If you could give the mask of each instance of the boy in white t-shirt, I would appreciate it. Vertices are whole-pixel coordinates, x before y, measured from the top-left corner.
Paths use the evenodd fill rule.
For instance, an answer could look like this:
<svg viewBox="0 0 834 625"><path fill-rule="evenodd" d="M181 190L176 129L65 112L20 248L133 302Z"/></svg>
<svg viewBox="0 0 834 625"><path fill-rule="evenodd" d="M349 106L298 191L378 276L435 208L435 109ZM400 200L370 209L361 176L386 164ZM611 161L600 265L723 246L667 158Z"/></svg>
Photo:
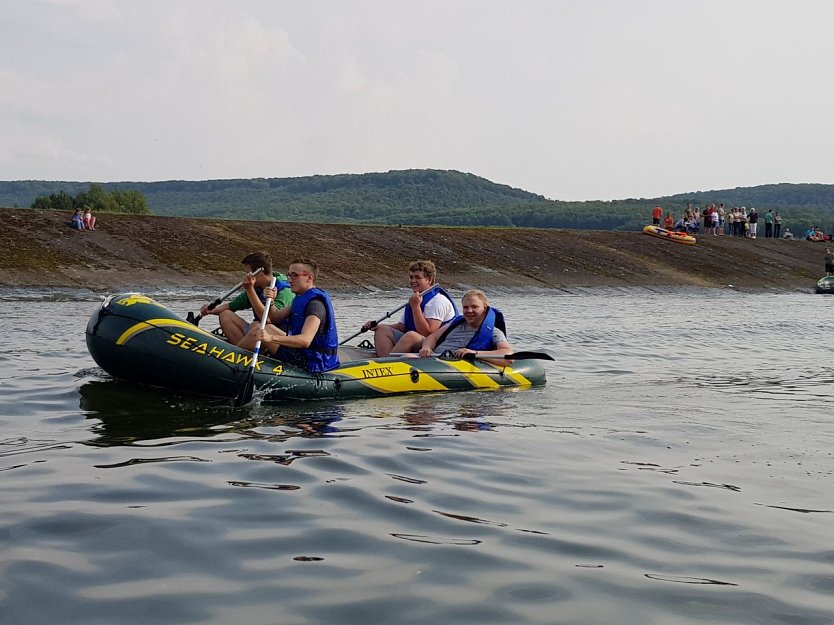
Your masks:
<svg viewBox="0 0 834 625"><path fill-rule="evenodd" d="M411 263L409 267L409 282L413 292L400 320L394 324L378 324L374 321L368 321L362 327L362 331L375 328L374 341L377 356L382 357L387 356L392 352L417 352L422 344L422 338L429 335L457 315L457 309L450 295L436 283L436 268L433 262L428 260L419 260Z"/></svg>

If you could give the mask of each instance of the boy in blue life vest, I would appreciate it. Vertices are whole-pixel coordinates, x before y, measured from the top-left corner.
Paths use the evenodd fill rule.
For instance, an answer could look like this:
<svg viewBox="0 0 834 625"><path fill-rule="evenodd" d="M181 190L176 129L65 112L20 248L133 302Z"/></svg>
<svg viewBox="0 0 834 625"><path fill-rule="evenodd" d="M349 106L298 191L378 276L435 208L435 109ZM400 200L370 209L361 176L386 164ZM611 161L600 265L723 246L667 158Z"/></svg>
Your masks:
<svg viewBox="0 0 834 625"><path fill-rule="evenodd" d="M474 289L465 293L462 299L463 314L456 317L450 323L436 331L424 339L419 353L421 357L430 357L436 350L453 352L456 357L462 358L468 354L479 356L491 356L513 354L513 349L506 336L506 327L503 315L497 308L490 307L486 296L482 291Z"/></svg>
<svg viewBox="0 0 834 625"><path fill-rule="evenodd" d="M266 298L263 292L269 285L273 276L272 259L266 251L257 251L249 254L241 260L246 272L242 280L243 291L227 303L220 304L212 309L206 304L201 308L200 315L214 314L219 315L220 326L229 343L249 349L253 349L256 339L254 335L259 326L257 323L249 324L236 313L241 310L252 309L255 322L260 321L265 307ZM277 294L269 313L271 320L279 310L289 306L295 297L284 274L275 273ZM262 274L252 275L258 268L263 268Z"/></svg>
<svg viewBox="0 0 834 625"><path fill-rule="evenodd" d="M254 337L261 340L266 349L287 364L305 369L313 374L327 371L339 366L338 349L338 337L334 312L329 295L314 285L318 269L314 261L304 258L295 260L289 265L288 276L290 287L295 296L291 305L278 311L269 319L278 324L288 321L287 333L270 323L264 330L258 330ZM275 289L266 288L263 292L267 298L275 296Z"/></svg>
<svg viewBox="0 0 834 625"><path fill-rule="evenodd" d="M409 265L409 282L412 292L400 320L393 324L379 324L375 321L368 321L362 327L362 332L375 328L374 343L377 356L382 357L388 356L391 352L400 353L415 352L419 350L423 339L456 316L458 311L451 296L436 282L437 269L431 260L416 260Z"/></svg>

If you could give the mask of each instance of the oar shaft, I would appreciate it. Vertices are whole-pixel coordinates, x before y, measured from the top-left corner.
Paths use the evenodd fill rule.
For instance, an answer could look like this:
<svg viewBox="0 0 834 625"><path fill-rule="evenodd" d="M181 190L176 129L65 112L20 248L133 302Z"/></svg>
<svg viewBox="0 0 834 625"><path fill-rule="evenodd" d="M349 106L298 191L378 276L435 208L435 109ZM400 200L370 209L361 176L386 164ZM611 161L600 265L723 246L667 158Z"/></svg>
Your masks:
<svg viewBox="0 0 834 625"><path fill-rule="evenodd" d="M245 405L252 399L254 392L254 375L257 368L258 359L262 342L262 340L259 336L254 347L252 360L250 366L247 370L243 383L236 397L232 402L232 407L239 407ZM260 330L264 330L268 320L269 312L272 302L272 298L267 298L262 317L260 321ZM277 279L273 277L270 284L270 288L274 288Z"/></svg>
<svg viewBox="0 0 834 625"><path fill-rule="evenodd" d="M407 301L406 303L386 313L384 316L377 320L373 321L369 329L375 328L381 322L389 318L396 313L406 308L409 304ZM339 345L343 345L354 338L367 331L367 329L363 329L353 334L339 343ZM427 289L419 293L421 297L440 286L439 284L435 284Z"/></svg>
<svg viewBox="0 0 834 625"><path fill-rule="evenodd" d="M212 302L208 304L207 308L209 311L213 310L227 298L239 290L243 285L243 280L234 287L216 299ZM197 325L204 315L200 314L195 316L190 313L188 321ZM252 272L252 276L257 276L265 270L261 267Z"/></svg>
<svg viewBox="0 0 834 625"><path fill-rule="evenodd" d="M263 315L260 321L260 328L263 332L268 321L269 311L273 302L273 298L267 298L264 308ZM254 348L254 356L251 364L251 368L254 372L256 365L258 355L259 355L262 342L261 338L258 338ZM276 282L276 278L273 277L270 284L270 288L274 289Z"/></svg>
<svg viewBox="0 0 834 625"><path fill-rule="evenodd" d="M463 360L537 360L547 360L554 361L555 359L552 355L544 351L539 352L533 351L520 351L511 354L493 355L486 355L478 352L477 356L473 353L468 353L463 356ZM416 352L393 352L388 355L391 357L419 357ZM428 357L439 357L446 352L434 352Z"/></svg>
<svg viewBox="0 0 834 625"><path fill-rule="evenodd" d="M209 310L211 310L221 303L222 301L236 292L243 286L243 280L234 287L222 295L213 302L209 304ZM251 274L253 277L258 275L264 271L262 267L257 269Z"/></svg>

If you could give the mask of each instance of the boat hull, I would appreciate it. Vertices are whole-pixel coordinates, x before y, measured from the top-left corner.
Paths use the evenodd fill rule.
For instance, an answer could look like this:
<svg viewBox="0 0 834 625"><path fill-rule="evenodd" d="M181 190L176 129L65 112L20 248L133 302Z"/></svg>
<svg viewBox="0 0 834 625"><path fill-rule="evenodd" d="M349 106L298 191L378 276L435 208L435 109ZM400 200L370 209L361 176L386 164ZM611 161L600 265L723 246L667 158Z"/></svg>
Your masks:
<svg viewBox="0 0 834 625"><path fill-rule="evenodd" d="M252 363L253 353L227 343L223 339L184 320L151 298L138 294L126 293L112 296L93 313L87 325L86 340L89 352L99 366L114 377L139 383L209 396L231 398L237 395ZM512 366L477 360L473 362L441 357L421 358L398 357L376 358L369 352L350 347L340 354L342 365L324 374L313 374L270 357L258 356L254 378L258 396L263 402L385 396L410 393L529 387L545 384L546 380L543 364L535 360L516 361Z"/></svg>
<svg viewBox="0 0 834 625"><path fill-rule="evenodd" d="M678 232L665 229L658 226L648 225L643 228L643 233L654 237L687 245L695 245L697 241L695 237L682 232Z"/></svg>
<svg viewBox="0 0 834 625"><path fill-rule="evenodd" d="M818 281L815 290L816 294L834 294L834 276L825 276Z"/></svg>

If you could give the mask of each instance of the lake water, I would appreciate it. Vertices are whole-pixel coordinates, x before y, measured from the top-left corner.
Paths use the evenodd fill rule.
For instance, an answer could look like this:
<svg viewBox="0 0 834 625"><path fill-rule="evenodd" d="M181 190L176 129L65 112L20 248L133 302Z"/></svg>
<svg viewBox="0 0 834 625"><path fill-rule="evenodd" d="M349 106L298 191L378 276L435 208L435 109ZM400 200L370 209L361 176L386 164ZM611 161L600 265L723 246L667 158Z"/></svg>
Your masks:
<svg viewBox="0 0 834 625"><path fill-rule="evenodd" d="M548 364L548 386L537 389L230 408L224 403L114 381L97 368L85 349L84 326L99 299L92 293L3 291L0 306L4 343L0 385L0 624L427 624L829 624L834 622L834 377L831 297L796 292L755 294L714 290L611 289L569 292L495 293L494 302L506 312L515 349L551 349L559 360ZM342 337L403 302L403 292L336 296ZM184 316L217 293L149 293Z"/></svg>

